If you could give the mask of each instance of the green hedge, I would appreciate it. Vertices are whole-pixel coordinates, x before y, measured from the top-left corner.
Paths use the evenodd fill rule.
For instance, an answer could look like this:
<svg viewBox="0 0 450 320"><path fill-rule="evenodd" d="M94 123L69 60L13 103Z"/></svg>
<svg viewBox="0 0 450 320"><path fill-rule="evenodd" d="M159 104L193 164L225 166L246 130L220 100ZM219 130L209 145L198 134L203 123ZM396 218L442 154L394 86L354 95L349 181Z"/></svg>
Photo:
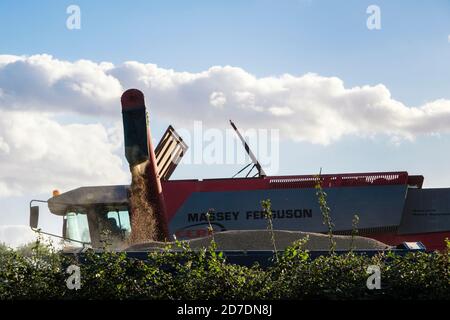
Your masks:
<svg viewBox="0 0 450 320"><path fill-rule="evenodd" d="M401 257L391 253L378 255L373 257L361 256L351 253L340 255L331 254L311 260L308 252L303 250L301 242L289 248L271 268L264 269L256 265L250 268L227 263L222 256L214 251L214 243L209 250L194 252L184 243L177 243L182 252L166 251L150 254L150 259L146 262L129 258L123 253L105 252L100 255L88 250L85 254L85 262L78 261L73 257L64 256L47 246L38 243L19 250L0 248L0 299L240 299L429 299L450 299L450 252L432 253L414 252ZM72 264L80 266L81 276L81 290L69 290L66 285L66 280L70 275L66 273L66 267ZM365 284L369 275L365 272L369 265L378 265L381 271L381 290L369 290Z"/></svg>

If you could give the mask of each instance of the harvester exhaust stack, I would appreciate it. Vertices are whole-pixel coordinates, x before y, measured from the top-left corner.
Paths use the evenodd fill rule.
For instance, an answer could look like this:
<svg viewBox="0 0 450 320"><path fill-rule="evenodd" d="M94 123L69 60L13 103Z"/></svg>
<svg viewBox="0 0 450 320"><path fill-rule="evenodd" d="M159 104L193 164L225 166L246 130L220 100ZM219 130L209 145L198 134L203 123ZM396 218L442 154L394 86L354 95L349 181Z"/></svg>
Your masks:
<svg viewBox="0 0 450 320"><path fill-rule="evenodd" d="M151 240L162 241L169 240L168 229L164 199L154 151L152 143L150 129L148 121L143 93L136 89L129 89L123 93L121 100L124 132L125 152L126 158L130 166L130 170L132 174L132 179L130 199L131 223L132 230L131 239L132 243L146 242Z"/></svg>

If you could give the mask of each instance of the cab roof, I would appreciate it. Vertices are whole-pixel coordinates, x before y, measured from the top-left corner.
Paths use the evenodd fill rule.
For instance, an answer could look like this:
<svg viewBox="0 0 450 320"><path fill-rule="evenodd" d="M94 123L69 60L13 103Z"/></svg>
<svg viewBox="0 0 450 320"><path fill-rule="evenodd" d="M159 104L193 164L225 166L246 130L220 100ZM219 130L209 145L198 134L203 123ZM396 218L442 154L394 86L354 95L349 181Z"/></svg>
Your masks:
<svg viewBox="0 0 450 320"><path fill-rule="evenodd" d="M48 207L53 214L60 215L64 215L69 207L86 207L100 204L121 205L126 205L128 202L128 191L130 187L129 185L117 185L113 186L99 186L81 187L64 193L58 196L53 197L48 200Z"/></svg>

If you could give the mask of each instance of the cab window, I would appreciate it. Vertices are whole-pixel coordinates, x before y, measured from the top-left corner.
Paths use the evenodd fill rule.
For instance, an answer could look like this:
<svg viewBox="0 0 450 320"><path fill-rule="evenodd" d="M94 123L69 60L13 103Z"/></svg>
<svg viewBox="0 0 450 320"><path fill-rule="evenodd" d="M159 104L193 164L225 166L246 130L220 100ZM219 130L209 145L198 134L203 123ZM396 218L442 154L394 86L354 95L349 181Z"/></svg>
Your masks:
<svg viewBox="0 0 450 320"><path fill-rule="evenodd" d="M118 211L109 211L106 216L108 221L109 221L111 226L112 225L116 228L121 232L124 239L128 238L131 232L131 227L129 215L128 211L122 211L116 210Z"/></svg>
<svg viewBox="0 0 450 320"><path fill-rule="evenodd" d="M88 243L91 242L88 222L87 215L82 213L74 212L68 212L65 217L67 226L66 236L67 238ZM77 245L75 242L72 244Z"/></svg>

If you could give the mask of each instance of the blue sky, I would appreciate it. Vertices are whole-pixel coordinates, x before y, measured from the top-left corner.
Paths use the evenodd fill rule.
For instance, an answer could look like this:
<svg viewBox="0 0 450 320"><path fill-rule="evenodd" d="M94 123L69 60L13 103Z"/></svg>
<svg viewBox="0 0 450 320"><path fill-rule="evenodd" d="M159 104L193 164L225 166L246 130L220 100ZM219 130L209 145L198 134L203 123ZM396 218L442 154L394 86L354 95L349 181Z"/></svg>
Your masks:
<svg viewBox="0 0 450 320"><path fill-rule="evenodd" d="M287 73L300 74L311 72L332 76L337 75L349 85L384 83L389 87L394 97L409 104L417 105L434 97L449 97L450 67L448 35L450 27L450 2L443 0L414 2L402 0L390 1L309 1L305 0L283 1L253 0L235 1L103 1L1 1L0 6L0 19L2 26L0 33L0 50L4 53L20 54L49 53L60 59L75 60L80 58L117 63L129 60L155 63L163 67L184 71L201 71L213 65L231 65L241 67L258 76ZM69 4L79 4L82 14L82 30L72 31L65 28L65 10ZM370 31L366 28L366 9L371 3L381 7L382 30Z"/></svg>
<svg viewBox="0 0 450 320"><path fill-rule="evenodd" d="M0 4L0 54L20 55L48 54L57 59L72 62L83 58L99 63L104 61L119 65L126 61L157 64L161 68L195 73L204 71L213 66L231 66L241 68L256 77L280 76L287 73L297 77L312 72L324 77L338 77L348 87L382 84L388 88L393 98L413 108L438 99L450 99L450 2L446 0L426 1L318 1L314 0L278 1L137 1L16 1L2 0ZM450 170L448 163L450 138L447 132L440 135L418 135L414 140L393 144L388 137L381 135L370 138L350 135L326 145L288 141L281 141L280 174L301 174L316 173L321 166L327 172L337 172L406 170L416 174L424 174L429 186L449 186ZM30 191L18 196L0 198L5 213L0 213L0 225L27 224L27 200L36 197L46 198L47 194ZM180 167L175 177L182 178L192 177L231 176L237 167L197 166ZM67 30L66 25L66 8L73 3L81 8L81 30ZM70 113L58 116L61 123L108 123L106 119ZM381 8L381 30L367 30L367 7L374 4ZM159 136L171 119L154 119L155 137ZM56 223L48 222L51 230L59 230Z"/></svg>

